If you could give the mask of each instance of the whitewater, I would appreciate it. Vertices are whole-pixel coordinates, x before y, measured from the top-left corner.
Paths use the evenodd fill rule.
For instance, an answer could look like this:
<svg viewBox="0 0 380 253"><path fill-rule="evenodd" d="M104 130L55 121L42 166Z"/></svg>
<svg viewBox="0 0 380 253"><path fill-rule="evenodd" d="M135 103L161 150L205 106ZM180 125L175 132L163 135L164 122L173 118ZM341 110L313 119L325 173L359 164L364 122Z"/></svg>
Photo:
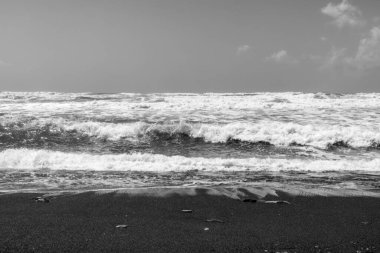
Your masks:
<svg viewBox="0 0 380 253"><path fill-rule="evenodd" d="M340 94L287 92L283 93L216 93L194 94L171 93L149 94L122 93L112 94L35 92L0 92L0 191L43 191L169 186L207 186L212 185L235 186L269 185L278 184L309 188L355 189L362 191L378 192L380 188L379 180L380 174L380 93Z"/></svg>

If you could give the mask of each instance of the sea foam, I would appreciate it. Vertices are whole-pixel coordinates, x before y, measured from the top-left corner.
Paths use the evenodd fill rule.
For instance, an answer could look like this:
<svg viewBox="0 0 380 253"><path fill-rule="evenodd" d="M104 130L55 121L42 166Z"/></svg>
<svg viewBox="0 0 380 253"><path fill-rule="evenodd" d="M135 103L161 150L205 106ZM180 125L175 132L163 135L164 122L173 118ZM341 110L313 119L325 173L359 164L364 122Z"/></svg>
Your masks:
<svg viewBox="0 0 380 253"><path fill-rule="evenodd" d="M274 145L281 146L288 146L294 144L312 146L320 148L326 148L337 143L343 143L348 146L355 147L375 147L380 144L380 128L374 128L370 129L356 126L346 126L348 127L332 126L302 125L293 123L273 122L264 121L255 123L239 123L221 124L217 125L213 124L187 124L184 122L169 125L136 123L134 124L114 124L87 122L83 123L77 123L61 126L68 130L75 130L80 131L88 135L115 140L122 138L136 139L138 137L144 136L154 132L172 134L185 134L195 138L203 138L206 142L219 143L225 143L230 140L236 140L256 143L257 142L267 142Z"/></svg>
<svg viewBox="0 0 380 253"><path fill-rule="evenodd" d="M297 145L310 146L323 149L329 148L334 145L339 145L354 148L379 148L380 142L380 126L376 125L360 126L356 125L352 126L342 126L320 125L308 124L304 125L291 122L284 122L264 120L250 123L248 122L239 122L223 124L188 123L183 121L175 123L168 123L158 124L142 122L126 123L120 124L89 121L82 122L68 121L62 120L39 120L21 124L11 123L3 124L3 131L0 127L0 136L14 132L27 131L31 139L36 137L32 135L34 129L46 129L45 132L36 132L36 134L42 134L48 131L55 134L60 133L63 135L68 132L75 132L87 136L112 141L116 141L124 139L134 142L144 139L161 135L170 136L181 134L194 138L202 138L205 142L216 143L226 143L232 140L254 143L264 142L278 146L283 146Z"/></svg>
<svg viewBox="0 0 380 253"><path fill-rule="evenodd" d="M259 158L238 159L206 158L198 157L168 156L156 154L142 153L111 155L104 154L100 155L81 153L67 153L55 151L23 149L8 149L0 152L0 168L7 169L29 169L33 170L40 169L63 170L126 171L151 171L155 172L199 170L208 171L311 171L364 171L377 173L380 172L380 159L354 160L347 159L333 160L279 159L269 158L265 159Z"/></svg>

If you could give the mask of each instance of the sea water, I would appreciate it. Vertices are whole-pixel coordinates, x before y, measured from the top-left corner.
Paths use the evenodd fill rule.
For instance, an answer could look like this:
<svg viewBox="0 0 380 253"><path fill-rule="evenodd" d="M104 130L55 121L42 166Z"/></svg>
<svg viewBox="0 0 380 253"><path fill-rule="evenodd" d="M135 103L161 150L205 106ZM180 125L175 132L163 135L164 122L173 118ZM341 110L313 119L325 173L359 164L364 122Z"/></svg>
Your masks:
<svg viewBox="0 0 380 253"><path fill-rule="evenodd" d="M285 93L226 93L186 94L174 93L146 94L124 93L107 94L34 92L0 92L0 191L44 191L89 190L140 187L167 186L273 186L333 189L380 192L380 93L342 94L310 93L289 92Z"/></svg>

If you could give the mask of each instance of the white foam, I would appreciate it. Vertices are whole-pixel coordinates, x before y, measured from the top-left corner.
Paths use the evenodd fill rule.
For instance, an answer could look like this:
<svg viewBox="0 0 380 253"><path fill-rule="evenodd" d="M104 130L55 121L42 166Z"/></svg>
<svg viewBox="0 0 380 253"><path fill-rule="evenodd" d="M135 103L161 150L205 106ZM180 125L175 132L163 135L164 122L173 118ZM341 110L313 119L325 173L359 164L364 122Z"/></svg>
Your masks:
<svg viewBox="0 0 380 253"><path fill-rule="evenodd" d="M70 131L74 130L86 135L98 138L113 140L127 139L131 141L136 141L152 132L157 132L170 134L183 133L195 138L203 138L205 141L215 143L224 143L231 139L250 142L268 142L277 146L288 146L295 143L301 145L311 146L324 149L330 145L339 142L343 142L354 148L367 147L380 144L380 126L344 126L314 125L310 124L304 125L287 122L267 121L265 120L252 123L239 122L226 124L190 124L183 121L175 124L149 124L141 122L124 124L119 124L99 122L76 122L61 120L50 120L42 121L40 120L29 123L23 127L27 128L52 124L56 126L57 130L62 129L66 131Z"/></svg>
<svg viewBox="0 0 380 253"><path fill-rule="evenodd" d="M135 141L153 131L168 133L185 133L193 137L202 138L206 141L215 143L219 142L223 143L230 139L253 142L265 141L278 146L287 146L293 143L321 148L325 148L329 145L341 141L355 148L372 146L380 144L380 93L356 94L339 95L291 93L216 94L126 94L53 93L41 92L24 93L10 92L0 92L0 124L24 122L26 118L38 119L29 123L31 127L40 127L47 123L57 127L56 131L65 130L74 130L93 137L114 140L126 139ZM114 120L118 122L138 122L125 124L103 123ZM82 97L88 97L96 100L91 101L78 99ZM142 122L158 122L157 124Z"/></svg>
<svg viewBox="0 0 380 253"><path fill-rule="evenodd" d="M380 172L380 159L362 160L350 160L346 159L334 160L312 160L290 159L275 159L271 158L265 159L258 158L240 159L204 158L191 158L179 156L167 156L156 154L138 153L130 154L108 155L101 155L78 153L67 153L44 150L18 149L8 149L0 153L0 168L15 169L35 169L48 168L52 170L77 170L118 171L152 171L156 172L173 171L201 170L210 171L243 171L247 170L252 171L286 171L290 170L299 171L355 171Z"/></svg>
<svg viewBox="0 0 380 253"><path fill-rule="evenodd" d="M379 124L380 93L358 94L352 94L340 96L334 96L323 94L284 93L257 93L248 95L238 94L126 94L123 93L107 95L62 93L7 93L0 93L0 112L13 117L18 116L26 117L51 118L60 115L76 115L77 117L101 119L108 118L117 118L155 122L182 119L189 122L218 123L229 123L239 121L254 121L262 119L281 119L285 121L306 124L314 124L325 123L341 125L368 125ZM77 99L84 96L95 99L91 101ZM22 99L13 99L18 96Z"/></svg>
<svg viewBox="0 0 380 253"><path fill-rule="evenodd" d="M302 145L308 145L321 148L325 148L330 144L342 141L353 147L367 147L380 142L380 129L367 129L354 126L350 127L330 126L302 125L293 123L273 122L269 122L263 121L256 124L238 123L233 123L222 126L202 126L199 131L192 134L197 137L203 137L207 140L213 142L224 142L230 138L243 141L256 142L263 141L280 146L286 146L295 143Z"/></svg>

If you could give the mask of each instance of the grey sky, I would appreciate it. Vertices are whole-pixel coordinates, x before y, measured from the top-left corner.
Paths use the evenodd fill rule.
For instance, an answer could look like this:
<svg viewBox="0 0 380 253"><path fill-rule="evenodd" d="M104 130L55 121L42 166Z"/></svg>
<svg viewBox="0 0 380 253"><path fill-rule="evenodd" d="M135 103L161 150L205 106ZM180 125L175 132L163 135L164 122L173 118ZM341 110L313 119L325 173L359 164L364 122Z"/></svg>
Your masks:
<svg viewBox="0 0 380 253"><path fill-rule="evenodd" d="M0 5L0 90L22 91L111 92L238 92L277 91L380 92L380 0L256 0L102 0L1 0Z"/></svg>

